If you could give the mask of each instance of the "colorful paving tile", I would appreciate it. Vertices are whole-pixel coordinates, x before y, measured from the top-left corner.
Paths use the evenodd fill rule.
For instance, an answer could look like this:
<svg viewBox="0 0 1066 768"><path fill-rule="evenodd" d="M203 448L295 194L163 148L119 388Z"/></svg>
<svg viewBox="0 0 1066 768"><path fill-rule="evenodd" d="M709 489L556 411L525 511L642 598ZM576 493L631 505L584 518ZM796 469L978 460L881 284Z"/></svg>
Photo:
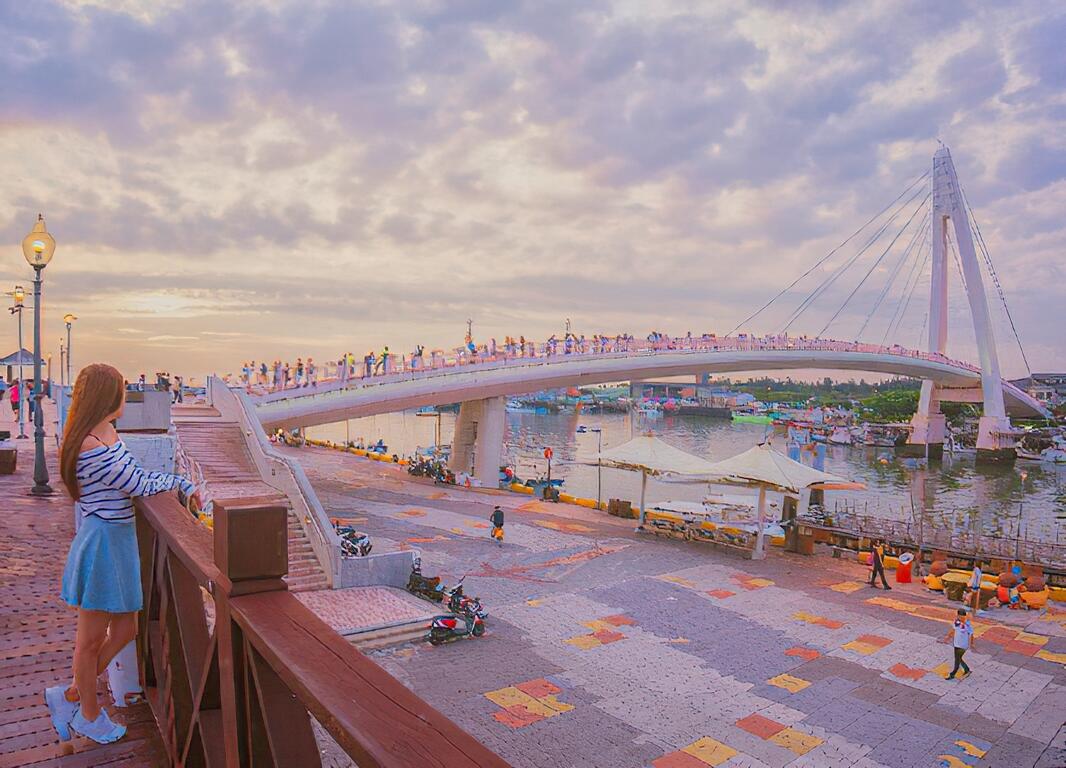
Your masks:
<svg viewBox="0 0 1066 768"><path fill-rule="evenodd" d="M785 673L766 680L768 684L784 689L792 693L796 693L810 686L810 682L792 675Z"/></svg>
<svg viewBox="0 0 1066 768"><path fill-rule="evenodd" d="M765 740L785 729L787 726L770 719L762 716L757 713L754 713L736 721L736 725L742 729Z"/></svg>
<svg viewBox="0 0 1066 768"><path fill-rule="evenodd" d="M832 629L839 629L845 626L843 622L816 615L805 611L798 611L792 615L792 618L801 621L815 625L817 625Z"/></svg>
<svg viewBox="0 0 1066 768"><path fill-rule="evenodd" d="M486 693L483 695L504 711L493 713L494 720L515 729L525 727L539 721L559 715L573 709L573 705L557 701L557 696L563 691L557 686L542 677Z"/></svg>
<svg viewBox="0 0 1066 768"><path fill-rule="evenodd" d="M723 589L715 589L713 590L707 590L706 594L717 599L724 599L733 596L735 593L731 591Z"/></svg>
<svg viewBox="0 0 1066 768"><path fill-rule="evenodd" d="M991 746L982 742L980 746L965 740L956 740L949 752L938 756L939 764L948 768L968 768L978 765L980 760L987 752Z"/></svg>
<svg viewBox="0 0 1066 768"><path fill-rule="evenodd" d="M1056 653L1044 650L1038 650L1035 655L1038 658L1061 664L1066 666L1066 653Z"/></svg>
<svg viewBox="0 0 1066 768"><path fill-rule="evenodd" d="M828 588L834 591L845 594L849 594L863 589L864 584L860 582L848 581L830 585Z"/></svg>
<svg viewBox="0 0 1066 768"><path fill-rule="evenodd" d="M745 574L734 574L731 578L740 585L743 589L750 590L758 589L774 585L773 581L768 579L755 577Z"/></svg>
<svg viewBox="0 0 1066 768"><path fill-rule="evenodd" d="M704 737L685 747L681 751L695 757L707 766L720 766L738 754L737 750L709 737Z"/></svg>
<svg viewBox="0 0 1066 768"><path fill-rule="evenodd" d="M621 614L617 614L581 623L594 631L590 634L580 635L563 641L582 650L587 650L626 639L626 635L616 630L616 627L632 625L636 623L633 619Z"/></svg>
<svg viewBox="0 0 1066 768"><path fill-rule="evenodd" d="M821 745L823 740L813 735L805 733L790 727L784 729L772 736L767 740L789 750L795 754L801 756Z"/></svg>
<svg viewBox="0 0 1066 768"><path fill-rule="evenodd" d="M659 577L661 580L680 585L689 588L694 588L696 583L682 577L671 575L666 575Z"/></svg>
<svg viewBox="0 0 1066 768"><path fill-rule="evenodd" d="M652 761L653 768L706 768L707 764L701 760L686 752L676 750Z"/></svg>
<svg viewBox="0 0 1066 768"><path fill-rule="evenodd" d="M533 524L546 528L562 532L573 533L584 533L593 532L592 528L580 524L568 522L563 522L551 520L535 520Z"/></svg>
<svg viewBox="0 0 1066 768"><path fill-rule="evenodd" d="M927 672L927 670L917 668L913 668L901 663L898 663L889 668L888 672L896 677L913 680L920 680Z"/></svg>
<svg viewBox="0 0 1066 768"><path fill-rule="evenodd" d="M843 649L850 650L863 655L870 655L880 650L892 642L890 639L874 635L866 634L862 634L854 640L842 645Z"/></svg>
<svg viewBox="0 0 1066 768"><path fill-rule="evenodd" d="M787 656L801 658L807 661L813 660L822 654L816 649L796 646L788 649L783 653Z"/></svg>

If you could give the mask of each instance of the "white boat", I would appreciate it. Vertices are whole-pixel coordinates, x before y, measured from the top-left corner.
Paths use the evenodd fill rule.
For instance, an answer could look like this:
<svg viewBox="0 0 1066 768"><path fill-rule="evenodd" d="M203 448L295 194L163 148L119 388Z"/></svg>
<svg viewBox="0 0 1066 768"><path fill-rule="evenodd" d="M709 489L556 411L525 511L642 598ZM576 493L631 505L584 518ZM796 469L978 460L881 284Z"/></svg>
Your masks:
<svg viewBox="0 0 1066 768"><path fill-rule="evenodd" d="M832 429L827 439L827 442L834 445L852 445L852 433L849 427L841 426L837 426Z"/></svg>
<svg viewBox="0 0 1066 768"><path fill-rule="evenodd" d="M659 409L652 405L646 405L637 408L635 412L643 417L652 419L661 417L662 413Z"/></svg>

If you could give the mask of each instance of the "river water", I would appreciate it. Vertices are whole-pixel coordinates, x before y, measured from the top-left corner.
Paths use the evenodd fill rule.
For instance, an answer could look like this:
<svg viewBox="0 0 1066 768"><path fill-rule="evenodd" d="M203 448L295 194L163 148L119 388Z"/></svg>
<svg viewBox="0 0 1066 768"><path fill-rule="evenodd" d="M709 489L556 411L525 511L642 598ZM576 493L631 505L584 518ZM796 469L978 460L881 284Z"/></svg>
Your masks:
<svg viewBox="0 0 1066 768"><path fill-rule="evenodd" d="M865 490L827 492L826 507L845 503L860 513L906 519L914 507L939 516L952 516L960 528L975 524L1010 535L1020 530L1027 538L1066 543L1066 466L1020 461L1012 465L975 465L973 456L945 457L941 463L899 458L888 448L829 446L825 470L865 484ZM542 477L547 469L542 449L553 448L552 476L565 478L564 490L576 496L597 498L597 482L602 482L601 497L640 500L640 475L630 472L598 468L594 465L598 438L605 449L624 443L634 434L650 431L674 446L715 461L746 451L772 433L769 427L698 416L665 416L652 420L626 414L562 413L553 414L507 413L506 454L522 479ZM403 412L308 428L308 436L341 442L345 440L385 441L391 454L410 455L420 446L434 445L437 417ZM648 504L670 500L698 501L707 494L709 486L660 482L649 478L647 489ZM440 413L441 443L451 443L455 414ZM779 451L787 452L783 435L772 436ZM577 433L578 425L603 431ZM738 493L736 489L710 489Z"/></svg>

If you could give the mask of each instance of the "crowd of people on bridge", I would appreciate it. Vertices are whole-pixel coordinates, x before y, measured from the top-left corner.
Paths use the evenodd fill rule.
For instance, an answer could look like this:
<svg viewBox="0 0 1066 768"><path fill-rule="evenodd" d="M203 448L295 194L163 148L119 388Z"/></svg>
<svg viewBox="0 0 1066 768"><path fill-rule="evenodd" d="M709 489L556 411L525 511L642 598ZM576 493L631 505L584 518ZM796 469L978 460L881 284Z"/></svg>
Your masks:
<svg viewBox="0 0 1066 768"><path fill-rule="evenodd" d="M938 355L929 355L906 349L897 344L890 346L780 334L760 335L742 334L723 336L707 332L695 336L691 331L682 336L673 336L654 330L639 340L631 334L593 334L589 336L568 331L561 336L553 334L540 343L524 336L505 336L501 344L494 337L479 345L468 332L462 345L448 352L439 348L428 353L423 345L418 345L408 354L394 355L386 345L378 352L371 350L360 359L350 352L343 353L334 361L319 365L311 358L298 358L292 363L278 359L271 363L250 361L242 365L240 383L249 389L270 392L301 388L314 388L327 381L343 384L389 374L510 360L575 355L596 355L658 351L709 351L804 350L872 352L948 359Z"/></svg>

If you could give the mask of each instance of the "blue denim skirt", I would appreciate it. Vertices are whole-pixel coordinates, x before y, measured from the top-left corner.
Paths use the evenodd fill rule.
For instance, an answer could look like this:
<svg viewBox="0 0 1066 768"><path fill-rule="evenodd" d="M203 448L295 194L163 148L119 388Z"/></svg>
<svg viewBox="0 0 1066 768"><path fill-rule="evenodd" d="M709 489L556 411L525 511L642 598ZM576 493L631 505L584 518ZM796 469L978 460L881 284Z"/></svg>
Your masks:
<svg viewBox="0 0 1066 768"><path fill-rule="evenodd" d="M79 529L72 543L62 580L62 598L70 605L86 609L114 613L126 613L140 611L143 602L135 521L108 522L94 515L82 517Z"/></svg>

